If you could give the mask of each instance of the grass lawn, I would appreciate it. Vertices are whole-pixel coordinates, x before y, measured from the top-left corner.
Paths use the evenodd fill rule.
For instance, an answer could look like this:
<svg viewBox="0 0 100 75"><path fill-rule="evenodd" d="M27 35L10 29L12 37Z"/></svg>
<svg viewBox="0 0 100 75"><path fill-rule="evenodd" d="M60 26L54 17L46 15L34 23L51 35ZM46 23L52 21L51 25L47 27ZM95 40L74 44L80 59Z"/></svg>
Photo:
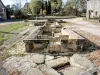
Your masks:
<svg viewBox="0 0 100 75"><path fill-rule="evenodd" d="M13 36L12 32L18 30L18 29L23 27L28 25L26 24L28 23L22 22L18 23L12 24L11 25L1 26L0 29L0 42L2 40L6 40L10 38L11 38L12 34Z"/></svg>

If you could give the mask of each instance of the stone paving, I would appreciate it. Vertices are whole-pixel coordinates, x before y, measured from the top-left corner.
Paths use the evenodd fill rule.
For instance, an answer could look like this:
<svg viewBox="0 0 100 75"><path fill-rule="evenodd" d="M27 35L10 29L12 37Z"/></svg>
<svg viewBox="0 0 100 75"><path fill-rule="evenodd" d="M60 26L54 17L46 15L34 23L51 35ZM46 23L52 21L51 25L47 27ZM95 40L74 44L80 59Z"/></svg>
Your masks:
<svg viewBox="0 0 100 75"><path fill-rule="evenodd" d="M100 72L100 68L99 67L95 67L95 65L86 57L84 57L78 54L76 54L71 57L63 56L65 57L61 56L57 57L59 56L42 55L44 54L31 53L33 54L29 54L22 57L17 57L13 56L3 61L3 67L6 71L8 74L9 75L63 75L61 74L66 75L81 75L85 72L86 74L84 75L87 75L89 73L91 75L96 75L93 73L97 72L98 73ZM65 67L60 70L56 70L59 68L63 67L65 64L66 67ZM66 65L69 65L70 67L70 68L68 67ZM69 63L71 64L66 64ZM52 58L53 57L55 58ZM50 59L51 58L53 59Z"/></svg>

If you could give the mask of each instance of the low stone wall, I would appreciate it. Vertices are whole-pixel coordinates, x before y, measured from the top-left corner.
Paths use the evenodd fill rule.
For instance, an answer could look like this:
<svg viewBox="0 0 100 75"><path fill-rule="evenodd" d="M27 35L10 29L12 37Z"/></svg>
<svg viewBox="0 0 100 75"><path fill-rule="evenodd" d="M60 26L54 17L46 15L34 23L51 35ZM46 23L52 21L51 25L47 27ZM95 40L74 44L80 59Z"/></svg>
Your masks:
<svg viewBox="0 0 100 75"><path fill-rule="evenodd" d="M61 28L63 29L59 28L54 30L58 32L55 32L51 29L49 29L53 27L51 26L52 27L48 26L43 26L39 28L31 34L30 35L24 42L25 42L26 51L29 52L34 52L38 50L40 50L40 51L44 49L45 48L49 52L53 53L52 52L62 53L63 52L78 52L86 50L89 48L91 42L86 39L75 32L66 28ZM58 25L57 23L56 25ZM47 46L48 44L48 48ZM60 31L57 31L58 30Z"/></svg>
<svg viewBox="0 0 100 75"><path fill-rule="evenodd" d="M38 39L40 40L36 39L32 39L34 40L24 40L26 51L27 52L33 53L34 52L42 52L44 48L46 48L49 42L49 39Z"/></svg>
<svg viewBox="0 0 100 75"><path fill-rule="evenodd" d="M57 53L61 52L61 45L53 45L51 48L49 45L48 50L48 52L53 53Z"/></svg>
<svg viewBox="0 0 100 75"><path fill-rule="evenodd" d="M80 40L76 39L69 39L68 42L67 46L69 51L83 51L85 46L86 49L87 48L89 47L88 43L86 42L90 42L85 39L78 39ZM86 45L88 46L86 47L85 45Z"/></svg>
<svg viewBox="0 0 100 75"><path fill-rule="evenodd" d="M34 26L42 26L46 23L44 22L38 22L34 23Z"/></svg>
<svg viewBox="0 0 100 75"><path fill-rule="evenodd" d="M56 28L53 30L56 34L57 33L61 32L61 28Z"/></svg>

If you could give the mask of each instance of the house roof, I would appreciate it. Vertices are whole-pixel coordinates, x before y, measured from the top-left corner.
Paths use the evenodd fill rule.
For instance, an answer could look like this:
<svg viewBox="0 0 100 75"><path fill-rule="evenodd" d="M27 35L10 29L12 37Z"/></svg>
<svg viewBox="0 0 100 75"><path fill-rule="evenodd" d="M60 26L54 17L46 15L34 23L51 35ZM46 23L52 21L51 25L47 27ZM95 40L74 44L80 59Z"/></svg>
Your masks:
<svg viewBox="0 0 100 75"><path fill-rule="evenodd" d="M0 1L5 8L6 8L2 1L0 0Z"/></svg>
<svg viewBox="0 0 100 75"><path fill-rule="evenodd" d="M29 4L31 3L25 3L24 8L25 9L29 8Z"/></svg>

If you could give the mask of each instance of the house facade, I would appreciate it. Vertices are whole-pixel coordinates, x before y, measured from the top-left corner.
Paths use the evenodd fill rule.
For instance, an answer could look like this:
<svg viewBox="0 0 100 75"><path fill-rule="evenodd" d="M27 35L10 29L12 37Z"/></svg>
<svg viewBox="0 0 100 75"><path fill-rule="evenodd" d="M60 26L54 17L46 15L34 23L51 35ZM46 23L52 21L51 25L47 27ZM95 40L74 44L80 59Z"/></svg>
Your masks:
<svg viewBox="0 0 100 75"><path fill-rule="evenodd" d="M0 19L7 19L6 8L2 2L1 0L0 1Z"/></svg>
<svg viewBox="0 0 100 75"><path fill-rule="evenodd" d="M31 3L25 3L24 8L25 11L29 12L29 4Z"/></svg>
<svg viewBox="0 0 100 75"><path fill-rule="evenodd" d="M93 19L98 18L100 18L100 0L87 0L87 15L86 15L88 19L92 19L93 17Z"/></svg>
<svg viewBox="0 0 100 75"><path fill-rule="evenodd" d="M30 3L25 3L24 7L23 8L25 12L26 10L27 14L29 14L31 13L30 5L29 7Z"/></svg>

